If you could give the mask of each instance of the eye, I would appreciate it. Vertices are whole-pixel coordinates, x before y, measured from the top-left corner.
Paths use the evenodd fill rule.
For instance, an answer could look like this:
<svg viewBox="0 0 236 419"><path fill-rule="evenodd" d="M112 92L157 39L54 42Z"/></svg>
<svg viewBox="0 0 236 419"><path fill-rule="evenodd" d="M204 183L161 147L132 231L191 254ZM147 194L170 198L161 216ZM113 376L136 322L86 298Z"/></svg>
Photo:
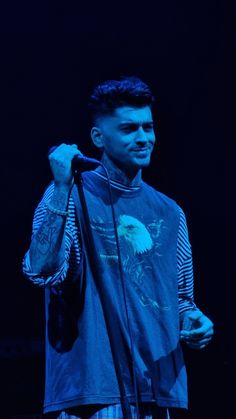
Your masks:
<svg viewBox="0 0 236 419"><path fill-rule="evenodd" d="M126 125L128 126L123 126L121 130L123 131L121 132L127 133L127 134L135 131L137 128L135 125Z"/></svg>
<svg viewBox="0 0 236 419"><path fill-rule="evenodd" d="M144 130L145 132L149 132L153 131L153 127L154 128L152 124L148 125L146 125L144 126Z"/></svg>
<svg viewBox="0 0 236 419"><path fill-rule="evenodd" d="M129 128L125 128L121 130L123 131L123 132L128 134L134 131L133 129Z"/></svg>

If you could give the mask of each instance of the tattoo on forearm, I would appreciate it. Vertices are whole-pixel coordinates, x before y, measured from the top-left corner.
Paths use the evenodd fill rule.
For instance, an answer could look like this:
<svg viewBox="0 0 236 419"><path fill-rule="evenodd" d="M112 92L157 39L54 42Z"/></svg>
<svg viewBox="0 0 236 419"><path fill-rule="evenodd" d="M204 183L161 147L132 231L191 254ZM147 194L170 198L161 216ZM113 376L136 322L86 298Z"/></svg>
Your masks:
<svg viewBox="0 0 236 419"><path fill-rule="evenodd" d="M44 220L42 224L31 243L31 262L35 271L44 269L42 270L52 269L61 264L64 256L64 232L66 220L64 217L54 214L48 211L46 211ZM68 195L62 192L63 193L57 193L52 199L51 203L54 207L62 210L66 210L68 199Z"/></svg>
<svg viewBox="0 0 236 419"><path fill-rule="evenodd" d="M47 214L44 222L35 239L36 239L36 245L37 249L40 254L45 255L49 253L53 253L56 249L55 248L58 244L58 230L61 228L65 221L58 216L53 214Z"/></svg>

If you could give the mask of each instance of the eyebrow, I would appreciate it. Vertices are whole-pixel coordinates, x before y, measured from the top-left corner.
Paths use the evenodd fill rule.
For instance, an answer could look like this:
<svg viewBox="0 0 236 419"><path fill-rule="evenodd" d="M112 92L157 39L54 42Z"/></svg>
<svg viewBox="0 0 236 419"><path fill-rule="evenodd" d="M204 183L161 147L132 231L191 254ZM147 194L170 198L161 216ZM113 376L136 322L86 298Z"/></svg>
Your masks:
<svg viewBox="0 0 236 419"><path fill-rule="evenodd" d="M154 126L154 122L152 121L146 121L142 123L138 122L130 121L125 121L127 122L122 122L119 124L119 128L130 127L130 126L134 127L141 126Z"/></svg>

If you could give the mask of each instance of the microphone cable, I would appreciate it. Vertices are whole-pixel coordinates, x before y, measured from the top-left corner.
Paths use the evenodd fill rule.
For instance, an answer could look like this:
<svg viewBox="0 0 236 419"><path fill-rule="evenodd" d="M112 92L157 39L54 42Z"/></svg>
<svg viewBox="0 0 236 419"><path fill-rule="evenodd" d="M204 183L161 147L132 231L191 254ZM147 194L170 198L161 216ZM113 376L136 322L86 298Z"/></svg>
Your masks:
<svg viewBox="0 0 236 419"><path fill-rule="evenodd" d="M134 343L134 339L131 326L131 321L129 315L128 309L127 294L125 282L123 273L121 253L119 241L115 211L112 195L112 191L110 177L108 171L101 161L100 164L104 171L107 179L108 184L108 188L109 198L111 208L112 216L112 220L114 228L116 247L117 248L118 264L119 273L121 281L122 291L124 302L125 310L125 314L127 323L128 333L130 341L131 354L132 368L132 372L134 387L135 399L135 403L137 414L137 418L140 418L139 408L138 395L138 390L137 379L135 369L135 356Z"/></svg>
<svg viewBox="0 0 236 419"><path fill-rule="evenodd" d="M113 224L114 228L116 244L117 249L118 263L119 271L121 282L124 302L126 315L127 325L128 329L128 333L130 340L131 350L132 370L134 386L135 398L135 403L137 414L137 418L139 419L140 415L139 411L138 394L138 390L137 379L135 369L135 359L134 340L132 331L130 318L129 316L127 298L126 287L123 272L121 257L121 253L118 234L117 228L117 224L115 215L115 211L112 196L112 191L111 186L110 177L106 168L102 163L101 165L106 175L108 182L108 187L110 203L111 207Z"/></svg>

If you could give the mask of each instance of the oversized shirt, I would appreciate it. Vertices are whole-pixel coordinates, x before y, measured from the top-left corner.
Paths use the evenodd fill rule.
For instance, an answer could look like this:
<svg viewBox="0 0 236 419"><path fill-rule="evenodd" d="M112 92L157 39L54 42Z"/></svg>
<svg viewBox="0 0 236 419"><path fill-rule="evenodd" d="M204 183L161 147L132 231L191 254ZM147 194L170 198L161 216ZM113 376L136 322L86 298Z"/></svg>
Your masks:
<svg viewBox="0 0 236 419"><path fill-rule="evenodd" d="M187 397L186 374L179 338L180 314L187 310L196 309L193 298L192 263L191 252L184 213L174 201L142 182L139 187L128 188L116 182L112 182L112 196L114 205L120 249L123 279L120 275L112 215L106 179L97 172L83 174L85 196L87 202L94 241L100 263L99 274L103 282L113 318L124 344L121 354L122 358L122 375L127 396L130 402L134 402L134 393L130 361L132 340L135 370L140 398L144 402L156 402L159 406L176 407L187 407ZM96 284L87 248L81 208L78 203L79 221L76 216L74 200L70 196L65 236L66 250L64 264L54 273L32 273L30 266L29 253L24 258L24 272L33 283L45 287L46 307L46 363L45 412L86 404L111 404L121 401L101 300ZM33 226L33 235L38 230L46 210L46 204L53 194L53 185L50 185L36 211Z"/></svg>

